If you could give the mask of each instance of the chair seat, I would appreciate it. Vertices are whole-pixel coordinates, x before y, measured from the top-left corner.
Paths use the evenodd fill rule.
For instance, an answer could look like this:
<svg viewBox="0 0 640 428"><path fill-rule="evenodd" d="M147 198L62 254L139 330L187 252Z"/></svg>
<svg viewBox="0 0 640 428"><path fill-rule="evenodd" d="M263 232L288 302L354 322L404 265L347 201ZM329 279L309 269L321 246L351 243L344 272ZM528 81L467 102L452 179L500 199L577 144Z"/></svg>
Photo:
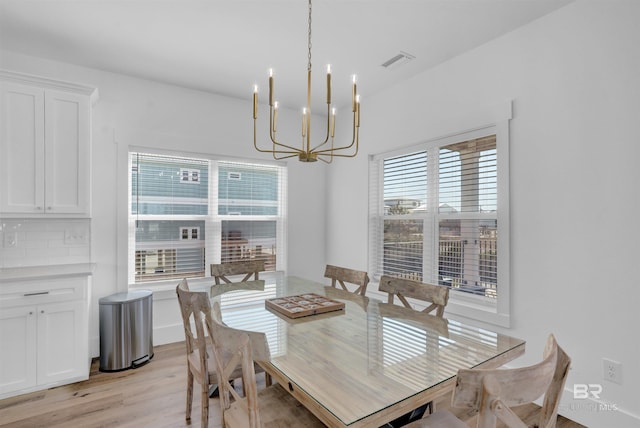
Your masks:
<svg viewBox="0 0 640 428"><path fill-rule="evenodd" d="M430 415L422 419L413 422L404 426L404 428L469 428L469 426L450 412L442 410L443 411L437 411Z"/></svg>
<svg viewBox="0 0 640 428"><path fill-rule="evenodd" d="M258 391L258 396L260 417L264 428L307 428L323 428L326 426L290 394L278 384L274 384L264 389ZM240 403L236 401L231 404L229 409L224 412L225 426L228 428L242 428L250 426L246 409L242 406L247 403Z"/></svg>

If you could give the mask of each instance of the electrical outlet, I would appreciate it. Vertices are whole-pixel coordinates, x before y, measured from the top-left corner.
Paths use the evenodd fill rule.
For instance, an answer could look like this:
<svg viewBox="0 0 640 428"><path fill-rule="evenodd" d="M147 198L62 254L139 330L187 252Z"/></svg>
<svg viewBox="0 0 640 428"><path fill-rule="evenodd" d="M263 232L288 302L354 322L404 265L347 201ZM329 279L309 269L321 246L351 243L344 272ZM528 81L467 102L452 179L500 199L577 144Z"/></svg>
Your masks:
<svg viewBox="0 0 640 428"><path fill-rule="evenodd" d="M622 384L622 365L620 362L614 361L603 357L603 376L605 380L619 384Z"/></svg>

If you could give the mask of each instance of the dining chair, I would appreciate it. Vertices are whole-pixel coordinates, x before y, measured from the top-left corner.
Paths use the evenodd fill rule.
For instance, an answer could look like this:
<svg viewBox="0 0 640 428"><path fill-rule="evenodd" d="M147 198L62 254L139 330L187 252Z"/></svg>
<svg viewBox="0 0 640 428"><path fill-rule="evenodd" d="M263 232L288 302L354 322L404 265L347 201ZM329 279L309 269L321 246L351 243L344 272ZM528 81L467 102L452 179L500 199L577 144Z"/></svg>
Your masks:
<svg viewBox="0 0 640 428"><path fill-rule="evenodd" d="M541 428L554 428L556 424L558 407L570 365L571 359L557 343L554 336L550 335L547 340L542 361L530 366L511 369L462 369L458 371L456 385L452 398L452 407L463 408L478 412L476 428L495 428L498 420L510 428L520 428L528 426L514 412L511 407L530 403L545 395L537 425ZM438 411L426 417L405 426L405 428L469 428L468 424L459 419L450 411Z"/></svg>
<svg viewBox="0 0 640 428"><path fill-rule="evenodd" d="M238 275L245 275L240 282L246 282L253 276L255 280L259 280L259 273L264 271L265 269L263 260L251 260L247 261L243 261L217 264L210 264L211 276L214 277L216 285L220 285L222 281L228 284L233 282L227 278L227 276Z"/></svg>
<svg viewBox="0 0 640 428"><path fill-rule="evenodd" d="M324 277L331 279L331 286L337 288L338 283L343 290L351 292L355 294L365 295L367 286L369 282L369 278L367 272L331 265L326 265ZM356 285L359 286L353 290L349 290L345 283Z"/></svg>
<svg viewBox="0 0 640 428"><path fill-rule="evenodd" d="M176 288L179 303L184 327L187 356L187 386L186 409L186 420L191 420L193 397L193 388L194 380L198 382L201 386L202 427L207 427L209 404L210 390L221 383L218 378L215 361L212 357L213 353L211 347L207 342L204 325L206 320L215 316L211 311L209 295L205 292L190 291L187 280L183 279ZM241 367L237 366L234 371L228 374L227 381L243 377ZM267 386L271 384L271 377L265 373ZM217 318L221 319L218 311ZM258 371L264 371L260 367ZM244 378L242 380L244 389Z"/></svg>
<svg viewBox="0 0 640 428"><path fill-rule="evenodd" d="M206 320L218 372L225 378L234 372L236 365L241 364L245 390L245 397L241 397L236 390L227 383L222 383L220 391L220 401L222 417L222 428L249 428L326 427L323 423L318 419L279 384L274 384L258 391L255 376L255 361L269 361L270 355L265 334L235 329L227 326L214 317ZM213 312L219 312L219 305L215 301Z"/></svg>
<svg viewBox="0 0 640 428"><path fill-rule="evenodd" d="M406 298L411 298L432 303L420 312L430 313L434 311L436 316L443 317L445 307L447 304L449 296L449 288L445 286L430 284L412 280L383 275L380 279L379 286L379 291L388 292L388 303L392 305L396 296L406 308L414 309Z"/></svg>
<svg viewBox="0 0 640 428"><path fill-rule="evenodd" d="M187 280L183 279L176 288L179 303L184 327L187 356L187 385L186 408L186 420L191 420L193 397L193 388L194 380L201 384L201 427L206 427L208 423L209 405L209 388L218 383L215 361L209 357L212 353L211 348L207 346L200 314L194 308L194 301L203 300L209 300L207 293L190 291ZM228 375L230 379L242 377L242 370L237 366L234 371Z"/></svg>

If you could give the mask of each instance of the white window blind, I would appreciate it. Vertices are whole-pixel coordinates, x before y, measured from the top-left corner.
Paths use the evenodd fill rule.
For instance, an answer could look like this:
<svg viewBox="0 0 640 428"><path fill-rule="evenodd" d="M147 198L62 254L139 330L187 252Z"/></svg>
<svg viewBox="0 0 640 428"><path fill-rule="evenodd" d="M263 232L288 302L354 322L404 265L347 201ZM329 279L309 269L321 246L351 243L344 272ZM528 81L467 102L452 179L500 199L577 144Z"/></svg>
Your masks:
<svg viewBox="0 0 640 428"><path fill-rule="evenodd" d="M186 238L192 238L192 230L205 231L205 220L208 213L208 160L140 153L130 153L131 202L130 207L130 217L133 221L130 236L130 253L133 253L133 282L142 282L181 277L205 276L205 234L199 234L193 239L183 239L183 231L188 231ZM191 181L194 174L200 177L201 181Z"/></svg>
<svg viewBox="0 0 640 428"><path fill-rule="evenodd" d="M467 298L477 298L490 305L498 298L499 259L498 246L498 205L499 183L497 134L493 127L435 141L406 150L372 157L370 168L370 270L375 279L384 274L449 286L454 296L459 293Z"/></svg>
<svg viewBox="0 0 640 428"><path fill-rule="evenodd" d="M129 214L129 283L159 281L164 279L209 276L209 264L254 259L264 259L267 270L276 270L277 260L283 260L286 210L286 170L283 166L219 161L209 159L147 153L131 152L129 156L130 209Z"/></svg>

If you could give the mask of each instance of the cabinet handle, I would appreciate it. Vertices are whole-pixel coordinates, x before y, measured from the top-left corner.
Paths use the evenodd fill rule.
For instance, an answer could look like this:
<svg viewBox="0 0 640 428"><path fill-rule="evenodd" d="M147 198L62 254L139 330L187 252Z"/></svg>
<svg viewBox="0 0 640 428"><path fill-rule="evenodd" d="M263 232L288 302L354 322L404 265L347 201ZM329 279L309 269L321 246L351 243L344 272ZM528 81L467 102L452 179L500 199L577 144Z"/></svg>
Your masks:
<svg viewBox="0 0 640 428"><path fill-rule="evenodd" d="M44 295L49 294L49 291L45 291L41 292L27 293L23 294L24 297L40 295Z"/></svg>
<svg viewBox="0 0 640 428"><path fill-rule="evenodd" d="M42 207L39 206L35 208L38 210L42 210Z"/></svg>
<svg viewBox="0 0 640 428"><path fill-rule="evenodd" d="M31 311L30 310L29 315L33 315L33 311Z"/></svg>
<svg viewBox="0 0 640 428"><path fill-rule="evenodd" d="M44 314L46 312L43 310L41 310L41 314Z"/></svg>
<svg viewBox="0 0 640 428"><path fill-rule="evenodd" d="M48 209L46 210L52 210L52 207L50 206L46 208Z"/></svg>

